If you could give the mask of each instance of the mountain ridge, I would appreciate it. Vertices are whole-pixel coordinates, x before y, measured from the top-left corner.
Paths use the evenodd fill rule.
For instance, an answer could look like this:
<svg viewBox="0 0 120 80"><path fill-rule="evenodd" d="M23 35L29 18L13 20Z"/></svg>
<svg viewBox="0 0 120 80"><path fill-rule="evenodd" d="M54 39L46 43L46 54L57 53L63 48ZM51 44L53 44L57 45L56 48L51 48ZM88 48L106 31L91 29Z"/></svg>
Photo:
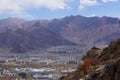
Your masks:
<svg viewBox="0 0 120 80"><path fill-rule="evenodd" d="M58 45L56 44L60 44L66 45L66 43L73 44L84 44L89 46L90 45L106 45L110 43L113 40L120 37L120 29L119 18L107 17L106 16L100 17L87 17L79 15L75 16L67 16L63 18L58 19L46 20L36 20L28 21L23 19L13 18L8 18L1 20L0 21L0 42L1 46L0 48L3 48L3 46L6 46L8 49L8 41L11 46L12 44L13 46L14 37L16 41L16 37L20 39L20 40L23 39L23 32L25 36L25 43L27 43L25 48L26 48L26 50L22 50L22 52L26 52L26 51L33 50L37 47L42 48L42 46L48 46L49 43L49 46L55 43L56 45L52 45L55 46L60 46ZM14 49L12 49L10 50L14 52L14 50L21 49L17 46L15 46ZM34 41L35 43L31 45L29 45L30 40ZM29 47L33 46L34 44L34 47L29 49L26 47ZM40 41L43 41L47 43L48 44L41 44L44 43ZM9 36L4 36L7 34L9 34ZM9 40L6 42L3 40ZM19 44L20 47L20 43L22 43L21 41ZM38 46L37 45L38 43L40 45ZM20 50L16 51L15 52L20 52L18 51ZM10 39L10 35L12 35L11 37ZM57 41L58 39L58 43L56 43ZM35 37L36 39L36 40L34 39ZM13 48L13 47L14 46L10 47ZM51 41L48 40L50 39ZM43 28L43 32L42 30ZM11 39L12 37L13 39ZM4 42L4 44L2 43ZM5 25L2 25L3 24ZM37 44L36 43L37 41ZM64 44L63 43L64 41Z"/></svg>

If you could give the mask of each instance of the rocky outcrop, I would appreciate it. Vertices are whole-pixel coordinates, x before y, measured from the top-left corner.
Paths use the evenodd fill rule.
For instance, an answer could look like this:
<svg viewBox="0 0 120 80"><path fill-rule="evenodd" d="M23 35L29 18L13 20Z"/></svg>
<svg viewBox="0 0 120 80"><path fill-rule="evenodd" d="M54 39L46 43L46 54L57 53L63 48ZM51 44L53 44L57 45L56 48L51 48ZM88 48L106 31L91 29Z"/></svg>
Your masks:
<svg viewBox="0 0 120 80"><path fill-rule="evenodd" d="M75 72L71 73L70 73L66 76L62 77L61 80L120 80L120 51L119 53L120 47L120 39L117 40L112 42L111 43L107 48L103 49L103 51L102 51L99 49L95 47L94 47L90 50L88 51L86 56L83 59L83 64L81 64L79 65L77 70Z"/></svg>
<svg viewBox="0 0 120 80"><path fill-rule="evenodd" d="M94 46L89 50L88 51L86 55L86 56L83 57L83 59L88 58L95 58L101 54L102 50L103 49L98 48L95 46Z"/></svg>
<svg viewBox="0 0 120 80"><path fill-rule="evenodd" d="M120 57L120 37L118 40L112 41L110 45L106 48L104 49L100 56L98 56L98 59L103 62L105 61L119 59Z"/></svg>

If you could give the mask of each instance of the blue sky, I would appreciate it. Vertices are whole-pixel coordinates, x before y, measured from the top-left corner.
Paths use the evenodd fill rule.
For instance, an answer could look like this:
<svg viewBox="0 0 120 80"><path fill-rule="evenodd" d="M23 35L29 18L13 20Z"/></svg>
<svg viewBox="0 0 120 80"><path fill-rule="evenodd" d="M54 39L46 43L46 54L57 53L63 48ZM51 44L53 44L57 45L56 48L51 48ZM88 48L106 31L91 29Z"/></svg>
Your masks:
<svg viewBox="0 0 120 80"><path fill-rule="evenodd" d="M104 16L119 17L120 19L120 0L0 0L0 19L10 17L15 17L29 19L46 19L61 18L65 16L75 15L92 16Z"/></svg>

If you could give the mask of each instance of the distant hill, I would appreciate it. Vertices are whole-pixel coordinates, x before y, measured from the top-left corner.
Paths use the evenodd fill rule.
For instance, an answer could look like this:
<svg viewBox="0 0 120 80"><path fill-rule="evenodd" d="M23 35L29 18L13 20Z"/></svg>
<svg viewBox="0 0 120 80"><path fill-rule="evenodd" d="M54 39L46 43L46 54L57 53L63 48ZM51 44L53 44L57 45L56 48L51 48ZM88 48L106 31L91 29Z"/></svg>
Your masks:
<svg viewBox="0 0 120 80"><path fill-rule="evenodd" d="M39 28L29 31L21 29L17 29L16 31L10 30L11 29L4 31L6 32L0 33L0 47L3 49L8 49L8 51L13 52L22 53L30 51L39 49L40 48L47 48L51 46L51 47L54 46L69 45L75 45L75 43L69 41L58 34L55 33L43 27Z"/></svg>
<svg viewBox="0 0 120 80"><path fill-rule="evenodd" d="M15 30L19 28L21 28L23 27L19 25L21 24L27 21L28 20L18 18L8 17L8 18L0 20L0 32L3 32L8 29L12 29Z"/></svg>
<svg viewBox="0 0 120 80"><path fill-rule="evenodd" d="M109 17L103 16L105 17L86 17L78 15L76 16L70 16L58 19L48 20L36 20L28 21L23 19L13 18L8 18L0 20L0 51L5 50L11 51L14 52L27 52L32 50L36 50L36 49L49 47L53 46L68 45L80 44L91 45L106 45L112 41L113 40L120 37L120 28L119 19L117 18Z"/></svg>
<svg viewBox="0 0 120 80"><path fill-rule="evenodd" d="M120 28L119 19L117 18L107 17L103 16L105 17L87 17L81 16L77 15L79 16L73 16L65 17L61 19L53 20L47 25L47 29L48 28L60 34L66 38L70 40L78 43L91 44L107 44L112 40L120 37L119 34L120 36Z"/></svg>
<svg viewBox="0 0 120 80"><path fill-rule="evenodd" d="M35 28L37 28L32 25L38 25L38 24L47 28L61 35L69 40L73 42L75 42L79 44L97 44L95 45L99 44L101 45L108 44L113 40L120 37L119 34L120 36L120 28L119 19L117 18L102 16L104 17L86 17L78 15L76 16L71 16L58 19L48 20L36 20L30 21L26 23L24 23L24 27L27 29L31 28L29 27Z"/></svg>

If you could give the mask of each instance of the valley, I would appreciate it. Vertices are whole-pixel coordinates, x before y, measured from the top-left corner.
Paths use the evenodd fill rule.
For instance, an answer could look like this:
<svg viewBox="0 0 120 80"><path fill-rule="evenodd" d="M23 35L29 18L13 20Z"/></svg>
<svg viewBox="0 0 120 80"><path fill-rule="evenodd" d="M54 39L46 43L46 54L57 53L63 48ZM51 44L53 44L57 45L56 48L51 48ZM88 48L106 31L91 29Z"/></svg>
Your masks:
<svg viewBox="0 0 120 80"><path fill-rule="evenodd" d="M0 63L1 67L0 65L1 71L1 77L6 77L4 76L12 78L13 77L19 78L20 74L27 74L32 75L28 77L29 78L33 80L55 80L59 78L64 74L66 74L66 73L75 71L77 66L80 62L80 57L83 57L79 55L81 54L69 54L65 53L67 54L61 53L36 53L32 54L32 53L21 54L17 54L11 53L13 54L1 54L0 57ZM27 77L23 77L23 79L26 78L28 78ZM11 75L14 74L16 75ZM3 71L3 75L2 73ZM6 71L8 72L5 72Z"/></svg>

